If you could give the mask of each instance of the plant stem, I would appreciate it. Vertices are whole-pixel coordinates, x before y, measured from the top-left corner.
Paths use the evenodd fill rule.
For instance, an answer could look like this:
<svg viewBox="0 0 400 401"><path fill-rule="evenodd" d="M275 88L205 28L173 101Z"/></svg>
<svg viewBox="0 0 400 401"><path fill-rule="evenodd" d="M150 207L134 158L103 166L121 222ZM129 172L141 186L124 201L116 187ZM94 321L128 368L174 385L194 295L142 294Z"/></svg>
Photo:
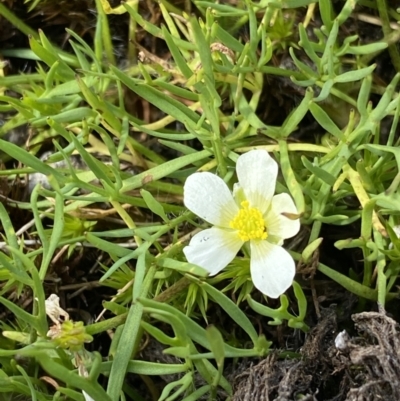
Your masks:
<svg viewBox="0 0 400 401"><path fill-rule="evenodd" d="M384 35L386 38L390 35L392 31L390 27L390 23L389 18L387 7L387 0L377 0L376 2L380 18L382 22L382 28ZM397 49L397 43L389 44L388 49L393 65L396 71L400 73L400 55Z"/></svg>

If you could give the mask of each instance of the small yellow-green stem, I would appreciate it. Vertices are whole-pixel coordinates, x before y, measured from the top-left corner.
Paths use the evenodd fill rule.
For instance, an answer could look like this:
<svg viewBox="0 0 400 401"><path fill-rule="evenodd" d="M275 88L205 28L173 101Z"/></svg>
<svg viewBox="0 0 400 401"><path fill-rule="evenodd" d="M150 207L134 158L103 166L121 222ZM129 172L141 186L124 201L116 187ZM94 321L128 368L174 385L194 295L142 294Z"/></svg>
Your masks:
<svg viewBox="0 0 400 401"><path fill-rule="evenodd" d="M222 82L224 83L237 85L238 83L238 77L234 75L225 74L219 73L214 73L214 77L217 82ZM242 86L242 87L247 89L254 93L254 92L258 90L259 89L246 79L243 79Z"/></svg>
<svg viewBox="0 0 400 401"><path fill-rule="evenodd" d="M127 12L126 8L122 5L117 6L119 7L112 8L110 4L107 0L100 0L102 6L105 13L108 14L114 14L119 15L123 14ZM136 6L139 0L128 0L126 3L132 7Z"/></svg>
<svg viewBox="0 0 400 401"><path fill-rule="evenodd" d="M318 145L303 143L288 143L287 146L288 151L310 152L317 153L322 153L326 154L330 152L330 149L326 147ZM269 152L279 152L280 148L279 143L275 145L269 145L246 147L242 147L234 148L235 152L242 153L255 149L263 149Z"/></svg>
<svg viewBox="0 0 400 401"><path fill-rule="evenodd" d="M288 150L288 146L286 140L279 140L280 158L281 166L281 170L289 190L295 201L296 207L299 214L303 214L305 210L305 202L304 198L303 191L295 176L292 168L290 164L289 154Z"/></svg>
<svg viewBox="0 0 400 401"><path fill-rule="evenodd" d="M202 166L197 170L198 172L209 171L215 168L217 165L218 164L216 159L213 159L211 160Z"/></svg>
<svg viewBox="0 0 400 401"><path fill-rule="evenodd" d="M159 120L149 124L142 125L143 128L156 131L157 130L164 128L168 125L172 123L177 120L173 117L171 116L167 116ZM189 104L189 109L194 110L194 111L201 107L201 106L200 102L196 102L190 105ZM135 131L139 131L138 127L133 129Z"/></svg>
<svg viewBox="0 0 400 401"><path fill-rule="evenodd" d="M349 180L358 199L364 208L370 199L367 193L364 188L360 175L347 164L343 167L343 171L346 173ZM373 211L372 217L372 221L374 228L384 236L387 236L386 230L380 221L375 211Z"/></svg>
<svg viewBox="0 0 400 401"><path fill-rule="evenodd" d="M387 278L384 269L386 265L386 259L383 253L379 252L377 264L376 263L377 280L378 302L380 305L384 306L385 304L387 289L386 284L387 286ZM376 245L380 249L384 248L383 238L380 232L374 230L374 237Z"/></svg>
<svg viewBox="0 0 400 401"><path fill-rule="evenodd" d="M132 229L136 229L137 227L131 217L119 202L111 200L110 202L115 209L118 213L122 220L124 221L128 228ZM142 243L142 239L138 236L135 235L134 238L137 245L140 246Z"/></svg>
<svg viewBox="0 0 400 401"><path fill-rule="evenodd" d="M374 211L375 204L375 200L368 200L363 206L361 224L361 237L364 262L364 269L363 284L369 287L371 285L372 275L372 262L368 259L371 254L371 249L366 245L371 242L372 226L372 218Z"/></svg>
<svg viewBox="0 0 400 401"><path fill-rule="evenodd" d="M264 78L263 74L258 72L259 73L254 73L253 77L254 77L255 86L256 90L254 91L250 100L249 103L250 108L255 112L256 112L257 108L258 108L261 96L263 92L263 88Z"/></svg>

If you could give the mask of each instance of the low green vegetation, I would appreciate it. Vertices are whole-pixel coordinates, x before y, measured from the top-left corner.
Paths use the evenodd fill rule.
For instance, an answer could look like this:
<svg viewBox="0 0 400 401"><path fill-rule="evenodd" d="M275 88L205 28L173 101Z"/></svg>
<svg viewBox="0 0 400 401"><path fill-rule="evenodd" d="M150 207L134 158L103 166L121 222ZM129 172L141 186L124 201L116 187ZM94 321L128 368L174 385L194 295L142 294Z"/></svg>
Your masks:
<svg viewBox="0 0 400 401"><path fill-rule="evenodd" d="M1 326L0 347L0 400L84 400L107 401L130 400L231 400L234 393L226 368L245 357L256 361L274 350L296 359L298 349L283 347L272 334L278 325L284 338L308 331L316 322L316 300L323 302L325 286L343 289L359 297L353 311L369 310L377 303L387 307L398 295L400 241L397 236L400 210L399 84L400 58L397 43L400 37L399 10L388 8L385 1L349 0L341 2L303 0L215 2L130 2L114 7L104 0L95 0L89 34L63 27L64 43L47 25L37 32L10 2L0 2L0 24L7 22L26 39L26 47L8 46L0 39L0 109L4 122L1 128L0 215L2 239L0 249ZM212 267L200 266L183 251L194 236L216 224L195 213L184 198L184 184L195 172L208 172L221 178L232 191L240 157L255 149L268 152L280 168L274 193L292 199L294 210L282 210L285 219L302 223L298 234L275 239L275 245L283 245L298 269L290 290L273 300L262 293L249 267L255 254L245 245L219 274L209 275ZM46 9L51 1L37 0L26 5L33 12ZM145 352L147 344L157 344L162 359ZM273 179L254 166L253 174L268 184ZM126 27L126 37L113 37L119 23ZM54 304L50 294L57 294L61 301ZM267 232L254 240L268 240ZM210 205L218 194L210 193Z"/></svg>

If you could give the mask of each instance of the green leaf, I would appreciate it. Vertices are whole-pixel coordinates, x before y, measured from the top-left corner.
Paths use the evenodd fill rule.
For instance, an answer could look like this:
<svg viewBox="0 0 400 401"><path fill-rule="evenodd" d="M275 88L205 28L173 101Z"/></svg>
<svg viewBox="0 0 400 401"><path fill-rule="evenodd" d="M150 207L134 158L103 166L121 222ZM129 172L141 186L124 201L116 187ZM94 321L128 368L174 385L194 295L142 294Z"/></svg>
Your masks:
<svg viewBox="0 0 400 401"><path fill-rule="evenodd" d="M106 309L110 311L115 315L121 315L125 313L127 313L127 308L115 302L113 302L103 301L102 305L104 309Z"/></svg>
<svg viewBox="0 0 400 401"><path fill-rule="evenodd" d="M317 239L308 244L302 253L302 260L306 263L308 263L316 250L317 250L323 240L323 238L317 238Z"/></svg>
<svg viewBox="0 0 400 401"><path fill-rule="evenodd" d="M222 371L224 362L225 355L224 348L224 342L222 336L220 332L214 325L207 326L206 332L207 338L209 342L219 371Z"/></svg>
<svg viewBox="0 0 400 401"><path fill-rule="evenodd" d="M155 310L159 310L167 312L174 316L177 316L184 325L188 336L195 342L205 348L209 350L211 349L210 345L208 342L205 329L191 319L183 313L178 310L172 306L165 303L161 303L153 300L147 299L139 299L138 301L142 303L146 308L154 308ZM244 350L235 348L225 343L224 342L225 354L226 357L234 357L254 355L260 354L254 350Z"/></svg>
<svg viewBox="0 0 400 401"><path fill-rule="evenodd" d="M176 159L171 160L162 164L137 175L127 179L123 182L123 187L120 192L124 193L141 187L145 184L159 180L160 178L164 178L177 171L181 168L190 164L194 164L199 161L208 158L212 153L208 150L203 150L195 153L183 156Z"/></svg>
<svg viewBox="0 0 400 401"><path fill-rule="evenodd" d="M367 112L367 106L369 101L369 97L372 83L372 76L367 76L367 77L363 79L358 96L357 101L357 108L361 116L366 116Z"/></svg>
<svg viewBox="0 0 400 401"><path fill-rule="evenodd" d="M51 376L56 378L67 384L72 387L78 388L84 391L95 400L111 401L112 399L97 382L90 381L89 379L80 376L76 373L67 369L52 358L44 354L37 357L38 361L45 371L47 371Z"/></svg>
<svg viewBox="0 0 400 401"><path fill-rule="evenodd" d="M171 347L176 346L182 342L176 337L171 337L167 335L164 331L144 321L143 322L142 320L141 325L147 332L149 334L155 339L162 344L166 345L171 346Z"/></svg>
<svg viewBox="0 0 400 401"><path fill-rule="evenodd" d="M170 92L175 95L184 99L187 99L192 101L195 102L199 101L199 96L198 94L186 89L172 84L164 81L165 80L160 79L156 79L154 80L153 81L153 85L156 85L166 91Z"/></svg>
<svg viewBox="0 0 400 401"><path fill-rule="evenodd" d="M216 15L222 15L226 17L231 16L239 17L243 16L247 16L247 10L243 10L229 5L223 4L219 4L214 2L202 1L196 1L196 6L206 8L204 9L210 8L216 11Z"/></svg>
<svg viewBox="0 0 400 401"><path fill-rule="evenodd" d="M55 121L61 123L67 123L80 122L85 119L89 120L97 117L98 113L90 108L86 107L79 107L72 110L68 110L57 114L51 115L51 118ZM47 115L43 117L34 118L30 121L34 127L39 127L47 124L48 118Z"/></svg>
<svg viewBox="0 0 400 401"><path fill-rule="evenodd" d="M24 149L10 142L0 139L0 149L5 153L24 164L32 168L34 171L39 172L45 175L53 175L58 182L62 184L66 181L65 177L55 169L47 165L43 162L28 152Z"/></svg>
<svg viewBox="0 0 400 401"><path fill-rule="evenodd" d="M300 38L299 45L302 46L308 57L313 61L316 66L318 66L320 62L320 59L315 52L311 43L309 40L306 30L303 24L301 24L303 23L299 24L299 34Z"/></svg>
<svg viewBox="0 0 400 401"><path fill-rule="evenodd" d="M162 31L166 41L167 45L176 64L179 69L187 80L193 75L193 72L188 65L188 61L183 57L181 52L177 45L175 44L174 37L170 34L165 26L163 26Z"/></svg>
<svg viewBox="0 0 400 401"><path fill-rule="evenodd" d="M157 25L152 24L145 19L127 2L122 4L132 17L142 28L148 32L153 36L164 40L161 29L156 26ZM186 50L195 51L196 49L196 45L187 41L176 38L176 44Z"/></svg>
<svg viewBox="0 0 400 401"><path fill-rule="evenodd" d="M322 20L322 21L328 32L331 30L332 26L332 22L334 18L333 14L332 5L330 0L319 0L319 9Z"/></svg>
<svg viewBox="0 0 400 401"><path fill-rule="evenodd" d="M343 139L343 134L342 132L331 119L327 113L317 104L313 102L310 102L309 107L309 109L314 117L317 121L325 130L339 139Z"/></svg>
<svg viewBox="0 0 400 401"><path fill-rule="evenodd" d="M317 77L317 73L310 67L306 64L300 61L296 56L292 47L291 49L290 47L289 52L296 66L308 79L310 78Z"/></svg>
<svg viewBox="0 0 400 401"><path fill-rule="evenodd" d="M199 120L200 116L182 103L160 91L148 85L132 79L115 67L111 66L112 71L118 79L134 92L141 97L161 110L168 115L173 117L184 124L196 125Z"/></svg>
<svg viewBox="0 0 400 401"><path fill-rule="evenodd" d="M287 142L284 140L279 140L280 160L281 168L285 181L290 192L293 197L299 214L303 214L305 210L305 201L302 187L298 181L291 166L290 161Z"/></svg>
<svg viewBox="0 0 400 401"><path fill-rule="evenodd" d="M202 396L210 392L211 388L211 386L209 385L204 385L193 392L189 395L184 398L181 399L181 401L196 401L203 398L202 397Z"/></svg>
<svg viewBox="0 0 400 401"><path fill-rule="evenodd" d="M334 80L332 79L328 79L323 85L321 89L321 91L318 97L314 98L314 102L320 102L326 99L327 99L331 92L332 88L334 84Z"/></svg>
<svg viewBox="0 0 400 401"><path fill-rule="evenodd" d="M154 376L173 374L186 372L188 368L185 364L166 364L158 362L150 362L138 360L129 361L127 372L147 376L147 375ZM111 367L112 367L113 361L106 362L101 362L101 372L105 373L109 372Z"/></svg>
<svg viewBox="0 0 400 401"><path fill-rule="evenodd" d="M230 49L236 52L240 53L244 50L244 45L237 40L237 39L224 29L222 28L220 24L215 24L213 27L213 31L214 33L221 43Z"/></svg>
<svg viewBox="0 0 400 401"><path fill-rule="evenodd" d="M146 204L151 211L158 216L160 216L164 221L168 223L169 220L165 213L165 212L162 206L153 196L150 192L145 190L146 189L142 189L141 188L140 193Z"/></svg>
<svg viewBox="0 0 400 401"><path fill-rule="evenodd" d="M400 73L397 73L387 87L384 93L380 99L378 104L375 109L371 112L370 117L370 121L376 122L382 120L393 108L397 106L398 99L394 99L392 102L394 92L399 81L400 77Z"/></svg>
<svg viewBox="0 0 400 401"><path fill-rule="evenodd" d="M13 249L19 249L18 239L15 233L14 228L9 215L4 206L3 203L0 203L0 218L4 232L6 236L8 243L9 247ZM31 280L29 276L26 272L20 260L14 256L14 262L15 266L8 262L8 258L1 252L0 253L2 258L6 262L8 266L4 265L13 275L24 283L24 284L31 285Z"/></svg>
<svg viewBox="0 0 400 401"><path fill-rule="evenodd" d="M103 181L103 185L106 184L109 190L114 189L114 184L110 177L111 176L111 172L108 166L98 160L94 157L84 148L80 142L74 135L70 135L70 137L73 141L77 150L84 161L90 169L91 173L92 171L98 179ZM114 195L111 191L110 195L111 197Z"/></svg>
<svg viewBox="0 0 400 401"><path fill-rule="evenodd" d="M293 132L294 132L298 125L302 120L308 111L313 97L313 92L311 88L308 88L304 97L300 104L285 120L280 131L280 137L285 138L289 136Z"/></svg>
<svg viewBox="0 0 400 401"><path fill-rule="evenodd" d="M4 269L5 269L10 273L14 280L17 280L26 285L33 286L33 283L31 279L24 269L22 267L20 260L16 257L14 255L14 264L13 264L7 255L0 251L0 263Z"/></svg>
<svg viewBox="0 0 400 401"><path fill-rule="evenodd" d="M163 258L159 260L157 264L162 267L168 268L174 270L184 273L189 273L196 276L201 277L207 277L209 273L204 269L196 265L185 262L181 262L171 258Z"/></svg>
<svg viewBox="0 0 400 401"><path fill-rule="evenodd" d="M312 163L304 156L302 156L301 160L306 168L317 177L329 185L332 186L336 183L336 178L328 172L322 168Z"/></svg>
<svg viewBox="0 0 400 401"><path fill-rule="evenodd" d="M58 78L64 81L73 79L74 75L74 71L63 61L59 57L57 52L50 44L47 40L42 31L40 31L41 40L49 45L47 49L35 39L31 36L29 39L30 46L33 52L44 62L50 67L56 62L59 61L59 70L57 73Z"/></svg>
<svg viewBox="0 0 400 401"><path fill-rule="evenodd" d="M220 307L222 307L235 323L239 325L248 335L254 344L256 344L258 340L258 335L253 325L244 312L230 299L219 290L205 282L201 282L200 280L190 277L191 280L198 282L198 285L202 286L205 290L213 299Z"/></svg>
<svg viewBox="0 0 400 401"><path fill-rule="evenodd" d="M389 46L386 42L376 42L370 44L358 46L352 46L348 47L347 52L347 54L358 55L369 55L372 53L376 52L380 52L384 50Z"/></svg>
<svg viewBox="0 0 400 401"><path fill-rule="evenodd" d="M64 200L60 192L56 192L55 199L55 207L53 225L53 229L47 246L43 250L43 256L42 261L39 272L39 276L43 281L46 276L48 268L56 250L59 246L59 242L63 234L65 221L64 218Z"/></svg>
<svg viewBox="0 0 400 401"><path fill-rule="evenodd" d="M0 297L0 303L2 304L10 311L19 319L24 322L28 325L34 328L37 332L42 333L40 322L38 318L30 314L12 302L7 299Z"/></svg>
<svg viewBox="0 0 400 401"><path fill-rule="evenodd" d="M119 401L124 380L132 354L134 349L135 343L139 341L140 337L140 323L142 318L143 308L143 303L137 302L131 306L124 326L121 335L113 363L110 372L107 389L107 393L112 401ZM155 272L155 268L153 265L148 271L142 286L140 295L142 298L146 297L150 288ZM103 400L102 398L98 398L99 400Z"/></svg>
<svg viewBox="0 0 400 401"><path fill-rule="evenodd" d="M111 255L114 255L118 257L124 257L130 255L133 251L122 247L117 244L106 241L89 232L86 233L86 238L88 242L94 245L99 249Z"/></svg>
<svg viewBox="0 0 400 401"><path fill-rule="evenodd" d="M372 65L358 70L350 71L344 73L335 77L333 82L339 83L354 82L362 79L368 76L373 72L376 67L376 63Z"/></svg>

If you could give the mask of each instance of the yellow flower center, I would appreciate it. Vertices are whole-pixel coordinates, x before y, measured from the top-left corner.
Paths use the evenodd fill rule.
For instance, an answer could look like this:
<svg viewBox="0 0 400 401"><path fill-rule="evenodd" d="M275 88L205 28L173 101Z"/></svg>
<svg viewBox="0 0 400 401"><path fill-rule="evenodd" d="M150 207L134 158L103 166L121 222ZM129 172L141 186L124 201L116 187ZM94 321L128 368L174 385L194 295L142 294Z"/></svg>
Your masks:
<svg viewBox="0 0 400 401"><path fill-rule="evenodd" d="M238 231L238 236L242 241L257 240L265 240L268 236L262 214L259 209L249 207L249 202L244 200L241 204L241 208L235 217L230 223L230 227Z"/></svg>

